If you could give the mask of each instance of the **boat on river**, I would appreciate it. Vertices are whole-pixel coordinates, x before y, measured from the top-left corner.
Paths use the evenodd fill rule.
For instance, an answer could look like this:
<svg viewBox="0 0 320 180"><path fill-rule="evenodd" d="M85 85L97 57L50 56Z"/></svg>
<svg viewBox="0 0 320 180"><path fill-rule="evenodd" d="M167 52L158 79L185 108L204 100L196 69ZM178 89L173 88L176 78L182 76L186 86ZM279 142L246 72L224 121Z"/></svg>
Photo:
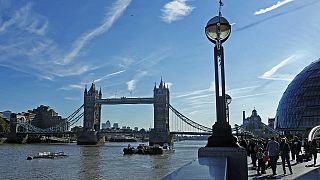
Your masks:
<svg viewBox="0 0 320 180"><path fill-rule="evenodd" d="M151 146L147 146L143 144L138 144L140 145L136 148L132 147L129 143L128 147L123 149L123 153L126 155L134 154L151 155L161 155L165 152L164 151L174 150L171 147L167 146L162 146L164 147L157 145Z"/></svg>
<svg viewBox="0 0 320 180"><path fill-rule="evenodd" d="M63 153L65 152L39 152L37 155L33 156L29 155L27 158L27 160L38 159L38 158L49 159L57 158L62 157L66 157L67 155Z"/></svg>

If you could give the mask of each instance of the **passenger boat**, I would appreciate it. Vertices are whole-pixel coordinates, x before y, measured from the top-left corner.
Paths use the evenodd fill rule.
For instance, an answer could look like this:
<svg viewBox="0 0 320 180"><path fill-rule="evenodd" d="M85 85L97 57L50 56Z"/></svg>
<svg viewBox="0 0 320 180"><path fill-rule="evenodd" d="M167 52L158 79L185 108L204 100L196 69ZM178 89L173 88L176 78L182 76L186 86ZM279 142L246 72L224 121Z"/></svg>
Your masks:
<svg viewBox="0 0 320 180"><path fill-rule="evenodd" d="M50 152L39 152L37 155L33 156L29 155L28 157L27 155L27 160L30 160L39 158L50 159L61 157L66 157L67 155L63 153L65 152L56 152L58 153Z"/></svg>

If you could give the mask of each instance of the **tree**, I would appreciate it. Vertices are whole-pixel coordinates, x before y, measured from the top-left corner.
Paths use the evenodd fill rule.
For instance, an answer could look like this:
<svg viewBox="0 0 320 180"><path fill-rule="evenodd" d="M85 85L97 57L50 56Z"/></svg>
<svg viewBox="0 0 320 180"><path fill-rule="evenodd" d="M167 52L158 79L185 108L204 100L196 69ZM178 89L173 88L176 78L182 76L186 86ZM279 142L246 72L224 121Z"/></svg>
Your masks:
<svg viewBox="0 0 320 180"><path fill-rule="evenodd" d="M9 123L1 117L0 118L0 132L5 133L9 133L10 131Z"/></svg>

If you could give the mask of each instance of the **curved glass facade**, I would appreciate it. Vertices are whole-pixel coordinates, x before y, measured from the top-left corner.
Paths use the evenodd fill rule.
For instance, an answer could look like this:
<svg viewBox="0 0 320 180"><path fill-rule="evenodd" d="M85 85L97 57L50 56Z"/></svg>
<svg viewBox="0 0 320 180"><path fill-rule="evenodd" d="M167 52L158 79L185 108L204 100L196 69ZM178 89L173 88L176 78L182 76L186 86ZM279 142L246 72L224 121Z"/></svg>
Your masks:
<svg viewBox="0 0 320 180"><path fill-rule="evenodd" d="M276 116L276 128L286 130L309 130L316 126L320 124L320 59L319 59L308 66L301 71L293 80L288 86L281 99L278 106Z"/></svg>

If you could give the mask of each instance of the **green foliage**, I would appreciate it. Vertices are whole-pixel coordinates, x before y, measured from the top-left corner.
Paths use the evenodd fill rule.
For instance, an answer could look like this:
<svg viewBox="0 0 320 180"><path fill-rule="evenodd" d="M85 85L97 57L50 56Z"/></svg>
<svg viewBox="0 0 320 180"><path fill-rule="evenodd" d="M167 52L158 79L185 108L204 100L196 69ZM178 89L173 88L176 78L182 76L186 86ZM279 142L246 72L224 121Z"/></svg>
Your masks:
<svg viewBox="0 0 320 180"><path fill-rule="evenodd" d="M10 127L8 122L6 121L1 117L0 118L0 132L9 133L10 131Z"/></svg>

